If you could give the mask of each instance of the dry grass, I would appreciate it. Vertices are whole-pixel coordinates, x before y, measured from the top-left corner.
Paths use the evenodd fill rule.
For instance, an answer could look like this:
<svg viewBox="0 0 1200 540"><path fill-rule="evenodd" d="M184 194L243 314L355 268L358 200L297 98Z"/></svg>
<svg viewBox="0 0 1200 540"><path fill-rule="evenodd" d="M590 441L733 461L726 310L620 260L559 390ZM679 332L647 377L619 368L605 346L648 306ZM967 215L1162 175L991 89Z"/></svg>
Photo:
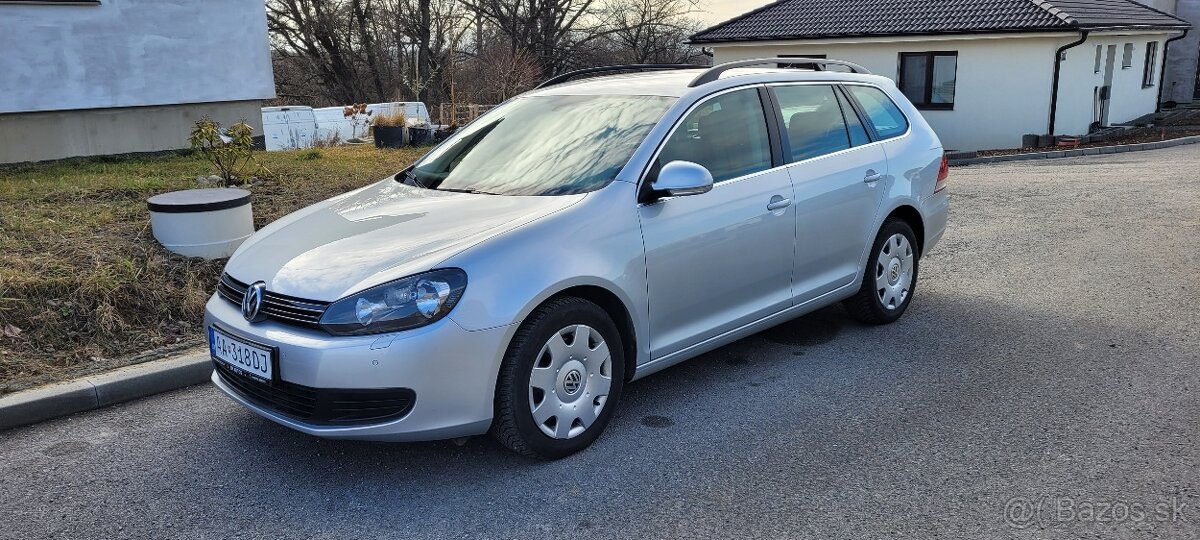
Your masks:
<svg viewBox="0 0 1200 540"><path fill-rule="evenodd" d="M195 187L195 176L210 173L207 163L195 155L144 158L90 159L0 168L0 394L134 362L152 350L202 344L202 307L213 289L223 263L184 258L165 251L152 237L145 199L158 193ZM362 146L258 154L261 161L275 176L252 189L256 226L260 227L297 209L377 180L401 169L425 151L417 149L383 150Z"/></svg>

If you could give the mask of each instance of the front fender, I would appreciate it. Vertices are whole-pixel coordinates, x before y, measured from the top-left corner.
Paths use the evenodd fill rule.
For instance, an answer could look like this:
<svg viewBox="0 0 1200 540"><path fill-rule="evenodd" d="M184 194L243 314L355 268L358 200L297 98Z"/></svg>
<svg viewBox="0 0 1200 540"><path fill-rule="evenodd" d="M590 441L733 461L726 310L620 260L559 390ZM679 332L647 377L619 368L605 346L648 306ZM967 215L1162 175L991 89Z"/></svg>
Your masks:
<svg viewBox="0 0 1200 540"><path fill-rule="evenodd" d="M468 287L450 317L468 331L510 326L510 335L530 313L548 299L572 287L585 286L602 288L616 296L624 305L632 321L638 347L638 364L647 359L648 312L644 247L636 213L636 186L625 182L613 182L608 186L590 194L578 204L487 240L447 260L442 266L463 268L468 274Z"/></svg>

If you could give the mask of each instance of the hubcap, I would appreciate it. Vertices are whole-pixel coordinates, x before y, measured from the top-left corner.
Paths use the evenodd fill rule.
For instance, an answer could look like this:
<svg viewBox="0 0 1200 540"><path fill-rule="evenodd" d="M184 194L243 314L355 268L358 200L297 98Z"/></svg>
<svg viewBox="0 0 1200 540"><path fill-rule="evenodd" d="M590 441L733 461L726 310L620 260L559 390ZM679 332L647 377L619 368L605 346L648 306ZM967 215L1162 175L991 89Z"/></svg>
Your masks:
<svg viewBox="0 0 1200 540"><path fill-rule="evenodd" d="M562 329L551 337L541 350L532 370L529 387L529 402L535 424L548 436L558 439L569 439L584 433L597 419L605 406L612 381L612 360L609 349L599 332L585 325L574 325Z"/></svg>
<svg viewBox="0 0 1200 540"><path fill-rule="evenodd" d="M914 261L914 254L911 244L903 234L895 234L885 243L876 257L877 263L875 280L877 298L882 306L888 310L894 310L903 305L910 293L913 279Z"/></svg>

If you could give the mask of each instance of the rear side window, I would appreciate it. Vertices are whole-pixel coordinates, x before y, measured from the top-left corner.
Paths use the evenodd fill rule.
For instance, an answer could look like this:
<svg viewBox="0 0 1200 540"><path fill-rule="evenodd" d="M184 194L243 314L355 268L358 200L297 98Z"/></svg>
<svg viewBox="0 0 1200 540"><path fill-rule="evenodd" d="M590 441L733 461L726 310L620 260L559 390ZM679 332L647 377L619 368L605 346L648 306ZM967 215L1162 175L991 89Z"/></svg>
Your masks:
<svg viewBox="0 0 1200 540"><path fill-rule="evenodd" d="M870 143L870 139L865 127L852 106L845 96L839 91L837 95L839 103L846 119L852 146L859 146Z"/></svg>
<svg viewBox="0 0 1200 540"><path fill-rule="evenodd" d="M821 156L850 148L850 142L842 110L832 86L799 85L775 87L774 89L788 136L792 160L800 161Z"/></svg>
<svg viewBox="0 0 1200 540"><path fill-rule="evenodd" d="M757 89L752 88L727 93L711 98L692 111L677 128L665 145L655 164L653 176L666 164L678 160L690 161L707 167L716 183L748 175L771 168L771 156L765 116Z"/></svg>
<svg viewBox="0 0 1200 540"><path fill-rule="evenodd" d="M847 85L846 88L853 97L857 100L880 139L886 139L903 135L908 129L909 125L907 119L891 99L882 91L873 87L854 85Z"/></svg>

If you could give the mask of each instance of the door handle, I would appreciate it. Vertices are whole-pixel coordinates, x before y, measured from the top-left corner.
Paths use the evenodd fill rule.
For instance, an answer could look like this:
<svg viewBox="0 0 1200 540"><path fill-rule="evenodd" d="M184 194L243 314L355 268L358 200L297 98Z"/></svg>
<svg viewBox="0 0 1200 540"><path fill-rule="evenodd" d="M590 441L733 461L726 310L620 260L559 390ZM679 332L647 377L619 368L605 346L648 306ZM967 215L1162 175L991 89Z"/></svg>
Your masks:
<svg viewBox="0 0 1200 540"><path fill-rule="evenodd" d="M882 179L883 175L872 170L868 170L864 179L864 182L869 183L873 183L878 181Z"/></svg>
<svg viewBox="0 0 1200 540"><path fill-rule="evenodd" d="M791 204L791 199L783 198L779 196L774 196L771 200L767 206L767 210L773 212L788 208Z"/></svg>

